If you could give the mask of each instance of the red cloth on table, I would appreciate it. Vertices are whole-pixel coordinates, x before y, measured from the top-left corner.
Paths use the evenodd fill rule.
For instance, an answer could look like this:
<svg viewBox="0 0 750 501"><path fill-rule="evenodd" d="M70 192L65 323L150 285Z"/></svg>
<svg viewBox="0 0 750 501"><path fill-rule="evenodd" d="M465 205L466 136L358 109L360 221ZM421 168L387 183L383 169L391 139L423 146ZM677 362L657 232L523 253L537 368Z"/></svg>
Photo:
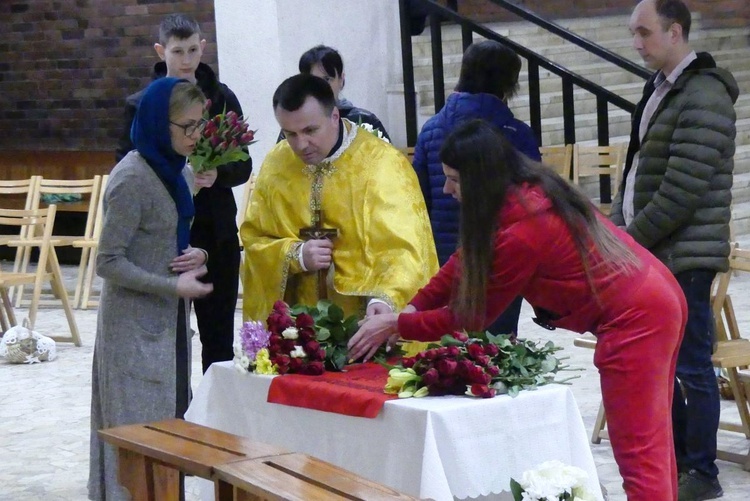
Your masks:
<svg viewBox="0 0 750 501"><path fill-rule="evenodd" d="M319 376L314 376L291 374L276 377L272 380L267 398L267 402L306 408L358 417L376 418L385 401L398 397L382 392L388 377L387 369L374 363L347 366L346 372L326 372Z"/></svg>

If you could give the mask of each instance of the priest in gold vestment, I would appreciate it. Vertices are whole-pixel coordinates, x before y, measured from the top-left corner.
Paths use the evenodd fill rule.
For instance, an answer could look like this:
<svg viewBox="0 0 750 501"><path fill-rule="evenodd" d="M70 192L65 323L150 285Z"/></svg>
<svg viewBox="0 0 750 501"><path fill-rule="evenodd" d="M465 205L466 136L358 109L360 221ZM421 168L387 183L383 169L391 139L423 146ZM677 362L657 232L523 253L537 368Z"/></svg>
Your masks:
<svg viewBox="0 0 750 501"><path fill-rule="evenodd" d="M246 320L265 320L276 300L283 299L288 303L314 305L319 299L318 280L325 280L328 299L342 307L346 314L369 315L400 311L439 268L425 203L414 170L404 155L391 145L339 115L330 86L320 77L302 74L286 79L275 92L273 100L274 111L286 139L278 143L265 158L248 206L240 232L245 251L243 293L243 313ZM338 234L330 238L304 238L304 229L313 227Z"/></svg>

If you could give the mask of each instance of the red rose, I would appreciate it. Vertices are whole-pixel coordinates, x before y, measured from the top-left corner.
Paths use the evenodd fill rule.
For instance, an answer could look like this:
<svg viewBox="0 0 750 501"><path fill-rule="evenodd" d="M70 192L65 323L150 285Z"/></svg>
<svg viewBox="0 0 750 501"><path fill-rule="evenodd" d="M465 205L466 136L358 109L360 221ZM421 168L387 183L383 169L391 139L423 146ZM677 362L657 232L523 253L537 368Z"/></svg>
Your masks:
<svg viewBox="0 0 750 501"><path fill-rule="evenodd" d="M438 381L439 377L438 371L434 367L426 371L422 376L422 381L425 385L429 386L433 384Z"/></svg>
<svg viewBox="0 0 750 501"><path fill-rule="evenodd" d="M497 345L490 343L486 345L485 344L484 350L486 355L493 357L499 354L499 349Z"/></svg>
<svg viewBox="0 0 750 501"><path fill-rule="evenodd" d="M456 346L450 346L448 347L447 348L447 355L451 357L458 357L458 356L460 352L459 348Z"/></svg>
<svg viewBox="0 0 750 501"><path fill-rule="evenodd" d="M306 374L313 375L321 375L324 371L324 367L323 362L319 361L313 361L308 363L307 367Z"/></svg>
<svg viewBox="0 0 750 501"><path fill-rule="evenodd" d="M312 316L306 313L300 313L296 318L296 326L298 329L307 328L312 328L314 325L314 320Z"/></svg>
<svg viewBox="0 0 750 501"><path fill-rule="evenodd" d="M435 367L440 374L441 375L449 376L455 374L458 363L454 360L444 358L439 360L435 362Z"/></svg>
<svg viewBox="0 0 750 501"><path fill-rule="evenodd" d="M288 314L289 309L287 304L284 301L278 300L274 303L273 307L273 311L284 314Z"/></svg>
<svg viewBox="0 0 750 501"><path fill-rule="evenodd" d="M308 356L313 356L317 355L317 353L320 347L320 344L316 341L312 340L314 341L309 341L304 345L304 349Z"/></svg>
<svg viewBox="0 0 750 501"><path fill-rule="evenodd" d="M416 358L414 357L409 357L402 359L401 365L405 368L412 368L416 362Z"/></svg>
<svg viewBox="0 0 750 501"><path fill-rule="evenodd" d="M319 348L317 354L316 358L320 360L324 360L326 355L326 350L323 348Z"/></svg>
<svg viewBox="0 0 750 501"><path fill-rule="evenodd" d="M479 343L472 343L467 346L467 350L469 357L475 359L485 353L483 346Z"/></svg>
<svg viewBox="0 0 750 501"><path fill-rule="evenodd" d="M461 331L454 331L452 334L453 337L458 340L464 342L468 341L469 337L468 336L465 332Z"/></svg>
<svg viewBox="0 0 750 501"><path fill-rule="evenodd" d="M490 362L490 358L486 355L482 354L484 355L477 356L475 359L475 363L483 367L489 366Z"/></svg>
<svg viewBox="0 0 750 501"><path fill-rule="evenodd" d="M483 384L472 384L470 390L472 394L478 397L485 398L490 398L495 396L495 389Z"/></svg>

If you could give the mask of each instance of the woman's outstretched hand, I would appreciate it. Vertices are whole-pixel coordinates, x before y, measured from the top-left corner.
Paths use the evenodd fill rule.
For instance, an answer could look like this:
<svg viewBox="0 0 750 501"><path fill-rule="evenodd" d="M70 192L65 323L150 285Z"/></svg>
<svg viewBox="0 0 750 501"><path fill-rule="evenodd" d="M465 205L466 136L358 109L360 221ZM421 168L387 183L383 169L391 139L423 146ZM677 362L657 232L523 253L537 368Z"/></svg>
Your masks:
<svg viewBox="0 0 750 501"><path fill-rule="evenodd" d="M177 283L177 295L183 298L190 299L202 297L212 292L213 288L213 284L207 284L199 281L198 279L207 273L207 268L204 266L183 273L178 276Z"/></svg>
<svg viewBox="0 0 750 501"><path fill-rule="evenodd" d="M365 318L360 324L360 328L350 340L348 344L348 356L349 360L359 360L361 357L363 362L369 360L374 355L378 348L392 336L398 334L398 314L394 313L385 313L383 314L375 315Z"/></svg>

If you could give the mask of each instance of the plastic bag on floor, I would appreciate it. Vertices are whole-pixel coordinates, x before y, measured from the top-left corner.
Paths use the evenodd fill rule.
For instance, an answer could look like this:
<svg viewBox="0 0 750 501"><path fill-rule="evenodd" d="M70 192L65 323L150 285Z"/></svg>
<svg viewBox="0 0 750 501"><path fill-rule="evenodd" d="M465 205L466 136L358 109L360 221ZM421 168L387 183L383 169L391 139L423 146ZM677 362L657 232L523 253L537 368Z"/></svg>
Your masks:
<svg viewBox="0 0 750 501"><path fill-rule="evenodd" d="M53 361L56 357L56 345L54 340L28 328L28 319L24 319L24 326L15 326L5 332L0 340L0 355L12 363L25 363L30 364L45 361Z"/></svg>

